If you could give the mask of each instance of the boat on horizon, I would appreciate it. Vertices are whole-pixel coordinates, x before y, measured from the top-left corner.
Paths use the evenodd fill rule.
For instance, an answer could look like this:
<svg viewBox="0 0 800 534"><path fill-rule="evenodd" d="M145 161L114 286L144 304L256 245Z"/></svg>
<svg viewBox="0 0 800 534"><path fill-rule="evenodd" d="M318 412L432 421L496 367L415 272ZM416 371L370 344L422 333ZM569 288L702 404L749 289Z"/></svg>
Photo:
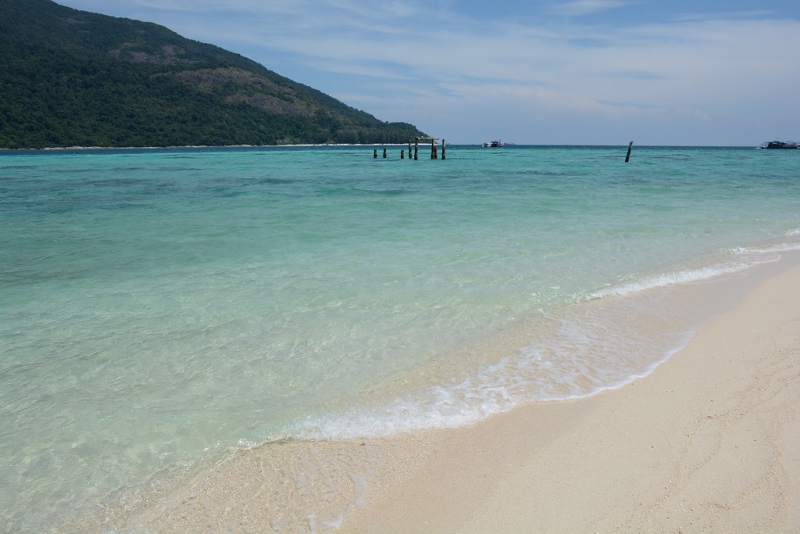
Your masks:
<svg viewBox="0 0 800 534"><path fill-rule="evenodd" d="M761 145L759 148L764 149L798 149L798 144L795 142L773 141L770 141Z"/></svg>
<svg viewBox="0 0 800 534"><path fill-rule="evenodd" d="M490 147L494 148L498 147L502 147L504 146L502 140L494 140L492 141L483 143L483 147Z"/></svg>

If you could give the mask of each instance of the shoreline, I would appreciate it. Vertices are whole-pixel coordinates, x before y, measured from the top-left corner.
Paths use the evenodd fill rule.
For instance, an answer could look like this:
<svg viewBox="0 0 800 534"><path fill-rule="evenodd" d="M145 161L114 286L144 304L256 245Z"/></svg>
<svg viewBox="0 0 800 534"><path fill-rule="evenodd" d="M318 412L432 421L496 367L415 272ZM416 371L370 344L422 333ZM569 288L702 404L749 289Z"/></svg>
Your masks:
<svg viewBox="0 0 800 534"><path fill-rule="evenodd" d="M360 144L338 143L326 143L324 144L297 144L253 145L246 144L236 145L188 145L166 146L126 146L116 147L94 146L49 147L33 148L0 148L0 153L7 152L38 152L81 151L130 150L161 150L184 149L202 149L209 148L213 149L234 148L286 148L296 147L301 148L324 147L380 147L384 146L405 147L409 143L380 143ZM695 149L760 149L760 146L744 145L641 145L637 148L674 149L678 148ZM625 148L625 144L576 145L552 144L537 144L533 145L510 143L504 143L508 147L533 147L554 148L565 147L588 148ZM448 146L477 148L482 147L482 142L476 143L449 143Z"/></svg>
<svg viewBox="0 0 800 534"><path fill-rule="evenodd" d="M800 513L791 506L800 499L800 455L791 445L800 441L800 306L800 266L795 258L745 284L747 290L732 297L739 303L702 326L688 343L646 375L617 388L576 399L527 403L466 428L425 430L376 439L322 440L290 439L229 451L207 468L152 487L114 506L120 512L98 517L91 523L115 530L174 532L250 531L255 532L489 532L796 531L800 526ZM719 291L702 298L724 298Z"/></svg>
<svg viewBox="0 0 800 534"><path fill-rule="evenodd" d="M684 347L647 376L619 388L582 399L521 406L468 428L397 439L391 460L395 474L377 481L365 504L344 523L342 532L516 532L677 531L686 532L797 531L800 527L800 512L793 503L800 501L800 452L795 448L800 439L800 293L800 266L796 265L759 283L733 310L707 323Z"/></svg>
<svg viewBox="0 0 800 534"><path fill-rule="evenodd" d="M32 148L0 148L0 151L15 152L38 152L61 151L93 151L116 150L162 150L185 149L204 149L209 148L213 149L234 148L289 148L294 147L303 148L318 147L322 148L327 147L365 147L388 146L407 146L407 143L381 143L359 144L333 143L326 143L324 144L287 144L265 145L250 145L246 144L238 145L194 145L162 146L131 146L115 147L93 146L52 147Z"/></svg>

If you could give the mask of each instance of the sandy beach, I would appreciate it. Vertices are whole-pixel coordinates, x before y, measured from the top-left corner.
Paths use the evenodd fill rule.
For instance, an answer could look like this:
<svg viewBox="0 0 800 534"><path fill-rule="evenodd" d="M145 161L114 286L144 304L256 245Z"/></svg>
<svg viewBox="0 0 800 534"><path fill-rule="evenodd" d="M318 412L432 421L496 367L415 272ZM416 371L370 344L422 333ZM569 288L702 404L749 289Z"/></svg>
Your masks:
<svg viewBox="0 0 800 534"><path fill-rule="evenodd" d="M733 311L712 321L683 349L649 375L622 388L575 401L526 405L467 429L439 433L436 437L408 437L399 445L385 472L406 475L390 483L386 478L365 498L365 507L349 517L342 530L348 532L797 532L800 528L800 416L800 267L795 267L761 283Z"/></svg>
<svg viewBox="0 0 800 534"><path fill-rule="evenodd" d="M186 479L178 492L152 492L137 502L129 501L126 516L104 521L106 527L132 527L159 532L437 532L799 532L800 523L800 416L800 265L760 282L732 311L711 321L684 347L649 375L620 388L578 400L528 404L465 429L429 431L387 439L337 442L287 441L231 452L213 467Z"/></svg>

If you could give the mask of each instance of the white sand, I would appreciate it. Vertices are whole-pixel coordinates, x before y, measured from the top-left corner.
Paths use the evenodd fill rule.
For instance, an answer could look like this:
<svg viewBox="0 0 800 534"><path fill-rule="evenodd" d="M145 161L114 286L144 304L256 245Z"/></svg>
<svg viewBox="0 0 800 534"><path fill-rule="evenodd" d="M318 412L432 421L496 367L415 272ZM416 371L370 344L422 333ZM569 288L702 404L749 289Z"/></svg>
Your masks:
<svg viewBox="0 0 800 534"><path fill-rule="evenodd" d="M681 532L800 532L800 266L763 282L735 310L709 323L687 346L651 374L624 387L581 400L528 405L490 419L472 428L397 439L382 476L378 476L365 500L369 510L350 513L341 529L346 532Z"/></svg>

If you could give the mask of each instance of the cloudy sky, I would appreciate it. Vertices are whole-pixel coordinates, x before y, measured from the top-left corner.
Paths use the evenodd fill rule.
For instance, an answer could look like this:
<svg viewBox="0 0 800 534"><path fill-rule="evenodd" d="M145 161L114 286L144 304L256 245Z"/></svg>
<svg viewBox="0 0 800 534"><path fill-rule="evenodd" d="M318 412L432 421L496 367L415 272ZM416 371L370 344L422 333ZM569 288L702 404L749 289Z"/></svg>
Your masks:
<svg viewBox="0 0 800 534"><path fill-rule="evenodd" d="M641 145L756 145L771 139L800 140L800 2L796 0L745 1L739 0L509 0L366 0L57 0L70 7L159 23L191 39L212 43L244 55L285 76L315 88L386 121L406 121L450 143L477 143L497 138L517 144L627 144L630 139Z"/></svg>

